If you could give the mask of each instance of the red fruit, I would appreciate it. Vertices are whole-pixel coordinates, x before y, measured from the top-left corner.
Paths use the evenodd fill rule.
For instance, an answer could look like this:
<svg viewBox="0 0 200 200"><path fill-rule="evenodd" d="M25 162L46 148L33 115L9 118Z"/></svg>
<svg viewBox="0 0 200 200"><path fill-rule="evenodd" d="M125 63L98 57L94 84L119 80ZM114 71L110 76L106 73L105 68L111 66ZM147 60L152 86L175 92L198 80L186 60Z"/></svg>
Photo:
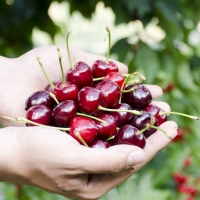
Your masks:
<svg viewBox="0 0 200 200"><path fill-rule="evenodd" d="M120 88L115 82L110 80L105 80L107 81L102 81L95 86L95 88L101 91L102 91L106 98L107 106L108 108L112 108L116 105L118 104L121 94Z"/></svg>
<svg viewBox="0 0 200 200"><path fill-rule="evenodd" d="M111 143L115 145L121 144L125 144L139 146L137 147L143 148L145 147L146 141L144 135L142 134L137 135L137 133L140 131L135 127L134 127L131 125L124 125L118 130L116 134L113 142Z"/></svg>
<svg viewBox="0 0 200 200"><path fill-rule="evenodd" d="M46 125L50 125L51 121L51 110L47 107L43 105L35 105L37 106L33 106L29 108L26 114L26 118L31 121L35 122L39 124ZM29 126L35 126L35 125L27 123L26 125Z"/></svg>
<svg viewBox="0 0 200 200"><path fill-rule="evenodd" d="M184 141L183 130L179 128L178 128L176 137L171 141L177 142L175 141Z"/></svg>
<svg viewBox="0 0 200 200"><path fill-rule="evenodd" d="M99 122L101 121L96 121L96 125L98 129L97 136L100 139L105 140L109 138L114 135L115 135L117 126L116 127L116 122L113 116L112 115L103 113L104 114L99 115L98 118L108 123Z"/></svg>
<svg viewBox="0 0 200 200"><path fill-rule="evenodd" d="M56 84L55 87L52 92L54 93L56 97L59 101L72 100L76 101L77 99L79 89L78 88L76 85L70 82L66 82L66 83L65 87L62 82L60 82Z"/></svg>
<svg viewBox="0 0 200 200"><path fill-rule="evenodd" d="M86 63L82 62L78 62L75 66L68 71L67 75L67 79L68 81L73 83L80 89L86 86L91 86L93 83L93 78L91 69Z"/></svg>
<svg viewBox="0 0 200 200"><path fill-rule="evenodd" d="M105 76L103 80L111 80L118 84L120 88L121 88L124 82L124 77L121 73L117 72L111 72Z"/></svg>
<svg viewBox="0 0 200 200"><path fill-rule="evenodd" d="M175 172L173 175L174 180L179 186L179 184L183 184L187 182L189 177L187 176L189 175L183 175L179 172Z"/></svg>
<svg viewBox="0 0 200 200"><path fill-rule="evenodd" d="M172 92L170 91L174 90L175 87L174 83L169 83L163 90L163 92Z"/></svg>
<svg viewBox="0 0 200 200"><path fill-rule="evenodd" d="M75 102L71 100L67 100L62 102L55 107L52 112L52 116L53 120L56 125L61 127L65 127L69 125L71 120L76 116L77 108L77 106Z"/></svg>
<svg viewBox="0 0 200 200"><path fill-rule="evenodd" d="M99 60L95 61L95 62L92 67L92 73L94 78L98 78L103 77L110 73L111 72L117 72L119 71L117 66L114 62L110 61L107 62L102 60Z"/></svg>
<svg viewBox="0 0 200 200"><path fill-rule="evenodd" d="M108 142L96 139L92 141L89 145L89 147L94 148L100 148L105 149L110 147L109 143Z"/></svg>
<svg viewBox="0 0 200 200"><path fill-rule="evenodd" d="M105 95L99 90L98 89L86 86L79 91L78 96L78 105L81 111L84 113L97 116L103 113L104 111L98 109L99 106L106 107L107 105Z"/></svg>
<svg viewBox="0 0 200 200"><path fill-rule="evenodd" d="M195 195L197 191L196 187L192 186L184 185L179 185L178 187L178 191L183 194L186 194Z"/></svg>
<svg viewBox="0 0 200 200"><path fill-rule="evenodd" d="M85 142L87 144L88 144L93 140L96 138L98 129L95 122L91 119L86 117L78 116L77 116L73 118L70 123L70 130L69 134L78 141L82 144L81 140L78 138L76 134L78 133L82 138Z"/></svg>
<svg viewBox="0 0 200 200"><path fill-rule="evenodd" d="M187 157L184 162L184 167L187 167L191 166L192 162L192 158L191 157Z"/></svg>

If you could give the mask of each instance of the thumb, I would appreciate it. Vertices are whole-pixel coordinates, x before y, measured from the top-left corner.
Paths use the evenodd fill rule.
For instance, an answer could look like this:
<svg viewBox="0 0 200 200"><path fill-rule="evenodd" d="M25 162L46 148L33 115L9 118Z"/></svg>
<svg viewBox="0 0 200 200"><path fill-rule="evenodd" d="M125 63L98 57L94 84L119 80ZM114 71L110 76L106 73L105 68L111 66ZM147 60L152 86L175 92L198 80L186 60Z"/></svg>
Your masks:
<svg viewBox="0 0 200 200"><path fill-rule="evenodd" d="M107 149L89 148L85 148L85 146L82 150L82 155L85 155L83 162L80 167L82 168L84 174L85 173L106 174L115 173L116 173L126 169L134 166L143 162L145 159L144 151L140 148L136 146L132 145L117 145L111 147Z"/></svg>

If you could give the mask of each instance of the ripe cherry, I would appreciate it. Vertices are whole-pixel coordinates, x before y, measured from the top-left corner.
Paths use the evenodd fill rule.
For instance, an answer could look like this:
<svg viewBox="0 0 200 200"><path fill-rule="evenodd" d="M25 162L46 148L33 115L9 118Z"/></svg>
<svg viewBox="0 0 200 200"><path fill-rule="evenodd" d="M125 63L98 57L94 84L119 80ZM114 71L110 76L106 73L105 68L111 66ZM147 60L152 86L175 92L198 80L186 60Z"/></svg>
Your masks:
<svg viewBox="0 0 200 200"><path fill-rule="evenodd" d="M109 73L105 76L103 80L111 80L118 84L121 89L124 89L122 88L121 88L123 84L125 79L124 78L124 77L121 73L117 72L111 72Z"/></svg>
<svg viewBox="0 0 200 200"><path fill-rule="evenodd" d="M94 139L90 144L89 142L89 147L93 148L97 148L106 149L110 147L109 143L108 142L97 139Z"/></svg>
<svg viewBox="0 0 200 200"><path fill-rule="evenodd" d="M141 148L144 148L146 143L146 141L144 136L141 132L141 134L139 134L139 130L135 127L127 124L127 125L122 126L118 131L115 136L113 143L114 145L123 144L133 145L137 146Z"/></svg>
<svg viewBox="0 0 200 200"><path fill-rule="evenodd" d="M149 137L151 135L155 132L156 132L156 129L154 128L152 128L152 126L157 127L158 127L158 124L155 116L150 113L149 113L145 111L143 111L142 115L138 116L140 115L132 115L131 119L129 120L129 124L130 124L135 127L139 129L140 130L144 129L145 128L149 125L151 125L151 127L148 128L144 133L145 137Z"/></svg>
<svg viewBox="0 0 200 200"><path fill-rule="evenodd" d="M71 100L67 100L60 103L53 109L52 114L53 121L56 125L60 127L64 127L69 126L70 122L76 115L77 110L77 106L75 102Z"/></svg>
<svg viewBox="0 0 200 200"><path fill-rule="evenodd" d="M27 112L26 114L26 118L29 120L33 122L35 122L42 125L50 125L51 121L51 113L52 113L50 109L46 106L42 105L37 105L30 107ZM34 124L26 123L27 126L35 126Z"/></svg>
<svg viewBox="0 0 200 200"><path fill-rule="evenodd" d="M107 105L105 95L99 90L95 88L86 86L79 91L78 96L78 105L81 111L84 113L97 116L103 113L104 111L98 109L99 106L106 107Z"/></svg>
<svg viewBox="0 0 200 200"><path fill-rule="evenodd" d="M120 88L118 85L118 84L111 80L105 80L107 81L102 81L95 86L98 90L102 91L106 98L107 106L108 108L112 108L113 107L118 103L121 95Z"/></svg>
<svg viewBox="0 0 200 200"><path fill-rule="evenodd" d="M27 110L31 107L37 105L42 105L46 106L51 109L54 107L54 100L50 97L49 92L45 91L39 91L35 92L29 96L26 102L25 110Z"/></svg>
<svg viewBox="0 0 200 200"><path fill-rule="evenodd" d="M149 105L152 100L152 96L148 88L141 84L132 84L125 87L125 90L129 90L134 87L137 86L137 87L136 91L126 92L128 93L123 93L123 96L122 101L128 104L134 109L143 109L147 106Z"/></svg>
<svg viewBox="0 0 200 200"><path fill-rule="evenodd" d="M116 122L113 116L109 114L104 113L100 115L99 114L98 118L103 120L104 121L108 123L99 122L101 121L96 121L96 125L98 129L97 136L100 139L105 140L109 138L114 135L115 135L117 126L116 127Z"/></svg>
<svg viewBox="0 0 200 200"><path fill-rule="evenodd" d="M109 112L109 114L113 116L115 119L118 127L120 127L128 123L128 122L132 116L132 113L126 112L127 111L123 112ZM113 107L114 109L125 110L132 110L132 109L129 105L129 104L124 103L120 103Z"/></svg>
<svg viewBox="0 0 200 200"><path fill-rule="evenodd" d="M98 129L95 122L91 119L86 117L78 116L77 116L73 118L70 123L70 130L69 134L82 144L83 142L85 146L86 145L93 141L96 137Z"/></svg>

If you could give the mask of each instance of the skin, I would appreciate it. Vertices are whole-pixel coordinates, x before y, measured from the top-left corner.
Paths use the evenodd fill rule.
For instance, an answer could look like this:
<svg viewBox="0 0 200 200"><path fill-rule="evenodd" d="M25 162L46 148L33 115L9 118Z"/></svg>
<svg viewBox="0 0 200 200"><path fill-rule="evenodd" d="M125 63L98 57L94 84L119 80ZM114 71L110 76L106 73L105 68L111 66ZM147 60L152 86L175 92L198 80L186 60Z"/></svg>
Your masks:
<svg viewBox="0 0 200 200"><path fill-rule="evenodd" d="M165 136L162 132L158 131L147 139L146 147L143 150L138 147L130 145L120 145L114 146L105 150L88 148L80 144L70 136L63 132L49 128L37 127L27 127L21 123L0 118L0 123L6 128L0 129L0 182L11 182L29 185L40 188L49 192L59 194L69 198L85 200L93 200L99 198L110 190L124 181L135 173L152 159L156 154L170 143L170 139ZM0 116L19 117L25 117L25 100L34 92L40 90L44 90L48 83L35 57L40 56L46 71L52 81L61 81L61 75L57 53L57 46L37 48L30 51L18 58L12 59L0 57L0 89L1 93L0 106ZM98 59L105 59L105 58L70 48L72 59L74 64L79 61L85 61L90 67ZM161 128L170 134L173 139L177 134L177 124L171 120L162 124ZM61 52L63 56L63 65L65 73L70 68L66 50L64 46L59 46ZM154 99L162 95L162 91L159 86L151 85L147 85L151 92ZM170 111L169 105L164 102L151 102L159 106L166 111ZM121 73L127 73L127 67L121 63L117 62L119 68ZM130 168L134 166L134 171Z"/></svg>

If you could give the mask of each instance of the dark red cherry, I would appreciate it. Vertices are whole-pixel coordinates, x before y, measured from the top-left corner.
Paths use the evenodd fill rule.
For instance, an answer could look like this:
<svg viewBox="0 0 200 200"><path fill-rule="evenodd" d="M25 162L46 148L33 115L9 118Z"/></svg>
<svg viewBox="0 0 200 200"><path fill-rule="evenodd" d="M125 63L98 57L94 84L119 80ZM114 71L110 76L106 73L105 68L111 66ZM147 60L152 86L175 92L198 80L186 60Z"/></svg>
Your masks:
<svg viewBox="0 0 200 200"><path fill-rule="evenodd" d="M139 146L137 147L143 148L145 147L146 141L144 135L142 133L138 135L136 134L140 131L135 127L127 124L127 125L122 126L118 131L115 136L113 143L114 145L125 144Z"/></svg>
<svg viewBox="0 0 200 200"><path fill-rule="evenodd" d="M106 149L110 147L109 143L108 142L96 139L94 139L90 144L89 142L89 147L93 148L97 148Z"/></svg>
<svg viewBox="0 0 200 200"><path fill-rule="evenodd" d="M117 66L114 62L110 61L107 62L102 60L99 60L95 61L95 62L92 67L92 73L94 78L104 77L105 76L111 72L117 72L119 71Z"/></svg>
<svg viewBox="0 0 200 200"><path fill-rule="evenodd" d="M128 123L128 122L132 116L132 113L126 112L109 112L109 114L113 116L115 119L118 127L120 127ZM131 106L127 105L129 104L124 103L120 103L113 107L113 109L126 110L132 110Z"/></svg>
<svg viewBox="0 0 200 200"><path fill-rule="evenodd" d="M78 105L81 111L84 113L97 116L103 113L104 111L98 109L99 106L106 107L107 105L105 95L99 90L95 88L86 86L79 91L78 96Z"/></svg>
<svg viewBox="0 0 200 200"><path fill-rule="evenodd" d="M102 81L95 86L98 90L102 91L106 98L107 106L108 108L112 108L117 104L118 104L121 94L120 87L119 88L118 84L111 80L104 80L106 81Z"/></svg>
<svg viewBox="0 0 200 200"><path fill-rule="evenodd" d="M93 140L96 138L97 133L98 129L95 122L91 119L86 117L78 116L77 116L73 118L70 123L70 130L69 134L78 141L82 144L81 140L77 137L77 134L79 134L85 142L87 144L88 144Z"/></svg>
<svg viewBox="0 0 200 200"><path fill-rule="evenodd" d="M60 82L56 84L55 87L52 92L54 93L56 97L59 101L72 100L76 101L77 99L79 89L78 88L76 85L70 82L66 82L66 86L65 84L64 86L62 82Z"/></svg>
<svg viewBox="0 0 200 200"><path fill-rule="evenodd" d="M109 138L114 135L115 135L117 126L116 123L116 122L113 116L109 114L104 113L100 115L99 114L98 118L108 123L104 123L99 121L95 121L98 129L97 136L100 139L105 140Z"/></svg>
<svg viewBox="0 0 200 200"><path fill-rule="evenodd" d="M51 109L55 106L54 105L55 101L50 97L49 92L45 91L36 91L38 92L34 92L32 95L31 94L28 98L26 102L25 109L26 110L27 110L31 107L37 105L42 105L46 106Z"/></svg>
<svg viewBox="0 0 200 200"><path fill-rule="evenodd" d="M121 88L123 84L125 79L124 78L124 77L121 73L117 72L111 72L109 73L105 76L103 80L111 80L117 83L119 86Z"/></svg>
<svg viewBox="0 0 200 200"><path fill-rule="evenodd" d="M74 83L79 89L80 89L86 86L91 86L93 83L93 78L91 69L86 63L82 62L78 62L75 66L68 71L67 76L67 81Z"/></svg>
<svg viewBox="0 0 200 200"><path fill-rule="evenodd" d="M33 106L28 109L26 114L26 118L31 121L35 122L39 124L46 125L50 125L51 121L51 111L47 106L41 105L35 105L37 106ZM28 123L25 125L30 126L35 126L35 125Z"/></svg>
<svg viewBox="0 0 200 200"><path fill-rule="evenodd" d="M125 87L125 90L129 90L134 87L137 86L137 90L135 91L134 91L123 93L123 102L127 103L128 104L133 108L131 109L143 109L147 106L149 105L152 100L152 96L148 88L141 84L132 84Z"/></svg>
<svg viewBox="0 0 200 200"><path fill-rule="evenodd" d="M154 126L158 127L158 123L156 117L150 113L149 113L145 111L143 111L142 115L134 115L134 113L129 121L129 125L130 124L135 127L139 129L140 130L145 129L143 128L147 128L145 127L150 124ZM144 133L145 137L149 137L151 135L155 132L158 131L154 128L148 128Z"/></svg>
<svg viewBox="0 0 200 200"><path fill-rule="evenodd" d="M144 110L154 115L156 118L159 126L163 123L167 121L167 115L165 114L161 115L162 112L166 112L164 110L155 105L151 104L147 106Z"/></svg>
<svg viewBox="0 0 200 200"><path fill-rule="evenodd" d="M54 124L55 124L60 127L65 127L69 125L71 120L76 116L77 108L77 106L75 102L71 100L67 100L60 103L54 108L52 112L52 116Z"/></svg>

